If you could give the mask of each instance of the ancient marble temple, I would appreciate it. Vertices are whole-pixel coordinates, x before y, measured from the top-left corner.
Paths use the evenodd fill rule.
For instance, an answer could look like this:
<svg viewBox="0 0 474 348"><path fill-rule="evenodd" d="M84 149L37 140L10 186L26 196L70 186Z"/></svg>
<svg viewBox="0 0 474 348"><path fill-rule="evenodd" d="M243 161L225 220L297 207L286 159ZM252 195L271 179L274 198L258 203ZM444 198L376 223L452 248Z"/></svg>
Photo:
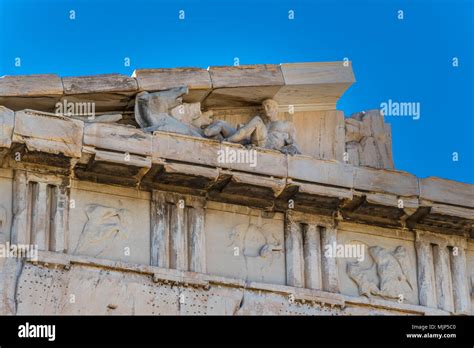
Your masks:
<svg viewBox="0 0 474 348"><path fill-rule="evenodd" d="M62 78L56 75L3 76L0 80L0 239L4 251L0 261L0 314L89 314L244 315L277 314L330 315L375 314L448 315L473 314L474 244L474 186L434 177L420 178L393 168L391 130L379 110L363 111L346 117L335 104L355 80L350 63L343 62L195 68L139 69L130 77L118 74ZM21 255L22 247L37 251Z"/></svg>

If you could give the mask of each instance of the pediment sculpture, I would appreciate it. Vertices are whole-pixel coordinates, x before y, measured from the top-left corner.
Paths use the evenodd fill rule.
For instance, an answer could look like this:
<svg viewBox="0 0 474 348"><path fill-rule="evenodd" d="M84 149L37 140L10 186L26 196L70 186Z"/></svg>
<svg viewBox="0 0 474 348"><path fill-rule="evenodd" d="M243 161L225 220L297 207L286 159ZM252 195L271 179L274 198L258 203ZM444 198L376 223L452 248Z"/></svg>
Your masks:
<svg viewBox="0 0 474 348"><path fill-rule="evenodd" d="M139 93L136 97L135 106L135 120L144 132L163 131L199 137L202 137L199 131L190 125L178 119L171 114L171 110L175 108L183 105L182 96L188 93L188 87L178 87L167 90L153 93L143 92Z"/></svg>
<svg viewBox="0 0 474 348"><path fill-rule="evenodd" d="M293 123L289 121L282 121L277 119L278 111L278 103L272 99L263 100L262 106L264 111L263 115L255 116L246 124L235 127L222 120L214 120L212 111L202 112L200 103L183 103L182 96L188 93L188 87L179 87L153 93L141 92L136 96L135 107L135 120L144 132L164 131L193 136L202 137L246 145L266 148L280 151L283 153L292 155L301 153L296 142L296 133Z"/></svg>
<svg viewBox="0 0 474 348"><path fill-rule="evenodd" d="M235 143L245 144L277 150L287 154L293 155L301 153L296 144L296 132L292 122L286 121L281 121L277 119L278 111L278 103L272 99L265 99L262 104L264 111L264 115L254 117L246 124L236 129L223 121L217 120L210 125L204 130L204 134L208 137L214 137L218 136L222 137L224 141Z"/></svg>

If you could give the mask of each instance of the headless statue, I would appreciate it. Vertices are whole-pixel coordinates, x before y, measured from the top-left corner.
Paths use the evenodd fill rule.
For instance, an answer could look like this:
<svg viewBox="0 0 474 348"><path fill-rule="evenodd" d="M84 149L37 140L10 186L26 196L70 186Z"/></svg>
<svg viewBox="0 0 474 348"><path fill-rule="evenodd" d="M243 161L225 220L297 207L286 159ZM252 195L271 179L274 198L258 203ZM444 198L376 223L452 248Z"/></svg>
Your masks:
<svg viewBox="0 0 474 348"><path fill-rule="evenodd" d="M142 92L136 96L135 107L135 118L140 127L146 132L163 131L201 137L203 137L199 130L177 119L170 114L172 109L183 104L181 96L188 93L188 87L180 87L154 93Z"/></svg>
<svg viewBox="0 0 474 348"><path fill-rule="evenodd" d="M210 125L212 121L213 111L201 112L201 102L195 102L193 103L184 103L181 105L179 105L170 110L170 115L181 122L190 127L204 137L204 128Z"/></svg>
<svg viewBox="0 0 474 348"><path fill-rule="evenodd" d="M284 153L292 155L301 153L296 144L296 133L292 122L286 121L281 121L277 120L278 108L277 102L272 99L266 99L262 104L265 114L263 118L256 116L243 126L237 129L229 125L223 121L215 121L204 130L204 135L208 137L222 137L224 141L228 141L233 143L250 144L255 146L278 150Z"/></svg>

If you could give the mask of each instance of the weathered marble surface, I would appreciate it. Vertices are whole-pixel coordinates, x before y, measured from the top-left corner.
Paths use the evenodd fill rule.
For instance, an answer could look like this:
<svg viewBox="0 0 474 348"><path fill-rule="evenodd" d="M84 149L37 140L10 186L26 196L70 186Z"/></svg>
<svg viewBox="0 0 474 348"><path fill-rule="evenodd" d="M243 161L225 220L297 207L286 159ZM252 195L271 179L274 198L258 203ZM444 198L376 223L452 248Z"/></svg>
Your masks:
<svg viewBox="0 0 474 348"><path fill-rule="evenodd" d="M326 62L324 63L297 63L277 65L249 65L218 67L211 67L207 70L198 68L146 69L136 69L131 77L115 74L98 75L94 76L62 77L55 75L40 75L6 76L0 78L0 105L4 105L14 110L29 108L53 113L56 103L65 99L72 102L85 100L96 103L96 111L124 111L128 109L135 93L143 91L155 92L186 85L191 92L183 98L187 103L200 102L206 107L251 106L268 98L273 98L286 108L292 105L298 110L335 110L337 101L345 91L355 80L350 62Z"/></svg>
<svg viewBox="0 0 474 348"><path fill-rule="evenodd" d="M15 124L12 141L16 143L24 143L30 151L47 152L55 154L63 154L69 157L80 157L82 149L83 127L83 122L62 116L34 111L35 110L25 110L15 113Z"/></svg>
<svg viewBox="0 0 474 348"><path fill-rule="evenodd" d="M264 218L241 213L235 206L228 210L218 210L218 205L211 209L207 209L206 213L207 269L210 274L230 277L253 281L277 284L285 284L283 220L281 215L277 215L272 218Z"/></svg>
<svg viewBox="0 0 474 348"><path fill-rule="evenodd" d="M354 165L368 166L375 168L394 169L392 154L392 138L390 125L384 122L384 118L382 114L379 110L371 110L369 111L356 113L345 119L346 130L345 135L346 149L348 157L348 162Z"/></svg>
<svg viewBox="0 0 474 348"><path fill-rule="evenodd" d="M248 122L240 126L236 129L221 120L215 121L204 130L204 135L208 137L220 139L233 143L244 144L276 150L286 154L292 155L301 153L297 146L296 133L294 126L291 121L282 121L277 119L278 111L278 103L272 99L266 99L261 103L265 113L261 116L255 116Z"/></svg>
<svg viewBox="0 0 474 348"><path fill-rule="evenodd" d="M202 275L190 272L184 272L162 269L155 267L124 264L90 258L41 253L38 264L10 262L7 267L2 267L2 295L16 293L16 301L9 307L2 307L2 313L49 315L56 314L101 314L118 315L122 314L163 315L255 315L259 314L280 315L332 315L355 314L377 315L384 314L445 314L445 312L407 304L396 304L391 307L382 301L361 299L313 290L298 289L289 287L252 282L245 283L236 279ZM16 280L8 275L17 272L18 277L16 291L12 291L12 282Z"/></svg>
<svg viewBox="0 0 474 348"><path fill-rule="evenodd" d="M10 239L10 233L12 221L12 182L12 172L4 169L0 169L0 242L3 243Z"/></svg>
<svg viewBox="0 0 474 348"><path fill-rule="evenodd" d="M437 178L420 179L408 173L393 170L390 129L377 110L347 118L334 108L338 99L354 79L351 66L339 62L227 67L137 70L132 78L118 75L60 78L55 75L0 78L0 173L0 242L35 244L40 250L39 261L0 258L0 314L276 314L333 315L366 314L467 314L472 313L474 186ZM79 115L68 117L51 113L54 102L67 100L96 102L99 112L93 122ZM248 150L238 142L250 143L257 146L254 166L244 161L221 161L218 153ZM228 134L219 134L223 139L206 139L204 128L214 120L226 121ZM252 116L269 114L286 142L267 143L273 129ZM327 247L364 246L363 258L327 253ZM303 154L280 150L286 146L297 146Z"/></svg>
<svg viewBox="0 0 474 348"><path fill-rule="evenodd" d="M150 259L150 213L150 198L146 193L138 194L132 190L107 187L103 185L91 185L87 186L79 184L71 190L71 198L74 202L74 208L71 208L68 239L68 252L72 254L90 256L120 261L148 264Z"/></svg>
<svg viewBox="0 0 474 348"><path fill-rule="evenodd" d="M192 127L174 117L170 114L172 109L183 104L181 96L188 93L188 87L178 87L167 90L153 93L143 92L139 93L136 97L135 108L135 119L139 126L146 132L163 131L200 137L202 135Z"/></svg>
<svg viewBox="0 0 474 348"><path fill-rule="evenodd" d="M355 283L358 289L358 294L367 297L376 297L414 304L418 304L415 268L413 268L415 258L413 245L409 243L402 243L407 246L399 245L395 247L385 247L379 246L381 243L388 244L386 240L379 240L372 238L370 246L359 240L354 240L349 243L363 245L366 255L363 261L354 260L340 261L345 263L347 276ZM352 286L347 281L347 289L348 293L352 293ZM390 244L397 244L393 240ZM360 236L362 240L366 236Z"/></svg>

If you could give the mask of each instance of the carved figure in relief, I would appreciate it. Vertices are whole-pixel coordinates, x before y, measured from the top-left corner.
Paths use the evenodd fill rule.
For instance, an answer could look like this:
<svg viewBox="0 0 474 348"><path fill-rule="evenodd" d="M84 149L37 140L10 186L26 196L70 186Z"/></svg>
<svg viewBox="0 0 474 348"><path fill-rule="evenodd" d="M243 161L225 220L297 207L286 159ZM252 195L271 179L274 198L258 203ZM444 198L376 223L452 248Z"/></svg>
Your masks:
<svg viewBox="0 0 474 348"><path fill-rule="evenodd" d="M375 265L369 268L365 268L358 263L349 263L347 266L347 270L348 274L355 282L358 286L359 290L359 294L363 296L370 297L373 295L381 295L380 290L377 285L378 281L375 270Z"/></svg>
<svg viewBox="0 0 474 348"><path fill-rule="evenodd" d="M369 248L369 252L374 259L377 265L377 272L380 278L380 285L381 295L392 298L397 298L400 294L404 294L413 289L411 284L405 273L409 268L402 269L402 263L408 263L408 261L405 248L401 246L397 247L395 251L392 253L383 248L378 246L373 247Z"/></svg>
<svg viewBox="0 0 474 348"><path fill-rule="evenodd" d="M93 254L97 256L101 254L109 248L113 246L113 241L117 239L127 240L129 235L128 226L128 212L123 209L119 209L98 205L92 204L87 206L85 212L88 219L85 224L79 239L74 250L74 253L82 253Z"/></svg>
<svg viewBox="0 0 474 348"><path fill-rule="evenodd" d="M277 236L272 233L271 225L264 224L263 226L258 226L254 224L239 224L233 228L229 235L230 243L228 246L235 256L242 256L245 263L241 269L243 278L247 278L249 273L257 271L258 274L264 275L266 271L273 265L275 258L280 257L283 249L282 245Z"/></svg>
<svg viewBox="0 0 474 348"><path fill-rule="evenodd" d="M363 265L359 262L351 263L347 264L347 272L349 276L357 285L359 289L359 294L369 297L374 296L380 296L384 298L391 298L395 299L406 298L409 293L414 289L406 273L410 268L410 264L406 249L402 246L399 246L392 252L380 246L373 246L369 248L369 253L373 261L369 266Z"/></svg>
<svg viewBox="0 0 474 348"><path fill-rule="evenodd" d="M348 157L350 164L367 166L377 168L393 168L393 163L391 145L391 129L389 125L384 122L383 114L378 110L369 110L369 111L356 113L345 119L346 137L346 150L349 155Z"/></svg>
<svg viewBox="0 0 474 348"><path fill-rule="evenodd" d="M214 120L209 126L204 129L204 134L206 137L222 141L226 139L235 134L238 128L232 126L226 122L222 120ZM249 144L249 140L245 139L237 143L244 144Z"/></svg>
<svg viewBox="0 0 474 348"><path fill-rule="evenodd" d="M175 107L170 110L170 115L179 121L192 128L202 136L204 136L204 128L210 125L212 121L213 112L211 111L201 112L201 102L196 102L194 103L183 103Z"/></svg>
<svg viewBox="0 0 474 348"><path fill-rule="evenodd" d="M153 93L143 92L139 93L136 97L135 104L135 119L138 124L145 132L164 131L194 136L198 137L202 137L201 133L193 127L177 119L171 115L171 110L178 106L182 106L182 96L188 93L188 87L178 87L167 90Z"/></svg>
<svg viewBox="0 0 474 348"><path fill-rule="evenodd" d="M237 129L232 127L223 121L216 121L204 130L204 134L208 137L222 136L227 141L235 143L248 143L255 146L278 150L291 155L300 153L296 143L296 132L292 122L286 121L281 121L277 120L278 110L278 103L272 99L267 99L262 103L265 113L264 117L256 116L246 124Z"/></svg>

